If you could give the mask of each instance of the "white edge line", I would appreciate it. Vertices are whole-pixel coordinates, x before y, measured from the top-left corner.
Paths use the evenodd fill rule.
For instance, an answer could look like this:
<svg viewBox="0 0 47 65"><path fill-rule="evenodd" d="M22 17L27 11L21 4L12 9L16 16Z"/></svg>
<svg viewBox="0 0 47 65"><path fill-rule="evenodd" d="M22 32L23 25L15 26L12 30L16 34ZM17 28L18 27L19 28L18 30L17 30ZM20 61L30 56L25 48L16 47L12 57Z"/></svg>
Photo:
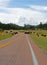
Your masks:
<svg viewBox="0 0 47 65"><path fill-rule="evenodd" d="M38 62L38 61L33 50L33 49L27 36L26 37L27 41L30 49L33 61L33 64L35 65L39 65Z"/></svg>

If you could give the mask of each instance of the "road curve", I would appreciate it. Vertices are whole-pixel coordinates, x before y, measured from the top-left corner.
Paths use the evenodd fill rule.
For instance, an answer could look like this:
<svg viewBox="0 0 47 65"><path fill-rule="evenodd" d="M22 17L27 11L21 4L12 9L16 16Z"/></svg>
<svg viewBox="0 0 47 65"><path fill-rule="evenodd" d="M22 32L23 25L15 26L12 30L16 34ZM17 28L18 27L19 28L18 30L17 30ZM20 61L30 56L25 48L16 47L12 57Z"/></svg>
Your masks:
<svg viewBox="0 0 47 65"><path fill-rule="evenodd" d="M20 33L16 35L9 39L5 40L1 42L0 43L0 65L47 65L47 57L41 50L40 48L39 50L39 48L35 43L29 36L24 34L25 33ZM32 49L32 50L31 51L31 49Z"/></svg>

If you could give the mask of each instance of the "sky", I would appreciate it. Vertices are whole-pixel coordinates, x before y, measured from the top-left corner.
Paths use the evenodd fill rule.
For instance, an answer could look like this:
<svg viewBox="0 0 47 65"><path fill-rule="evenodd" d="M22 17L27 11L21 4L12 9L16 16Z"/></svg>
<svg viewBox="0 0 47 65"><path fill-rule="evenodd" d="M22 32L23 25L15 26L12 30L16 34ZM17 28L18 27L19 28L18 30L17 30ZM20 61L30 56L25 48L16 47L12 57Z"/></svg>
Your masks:
<svg viewBox="0 0 47 65"><path fill-rule="evenodd" d="M47 21L47 0L0 0L0 22L5 23L15 23L15 24L23 26L24 24L37 25L41 22L44 23L46 23Z"/></svg>

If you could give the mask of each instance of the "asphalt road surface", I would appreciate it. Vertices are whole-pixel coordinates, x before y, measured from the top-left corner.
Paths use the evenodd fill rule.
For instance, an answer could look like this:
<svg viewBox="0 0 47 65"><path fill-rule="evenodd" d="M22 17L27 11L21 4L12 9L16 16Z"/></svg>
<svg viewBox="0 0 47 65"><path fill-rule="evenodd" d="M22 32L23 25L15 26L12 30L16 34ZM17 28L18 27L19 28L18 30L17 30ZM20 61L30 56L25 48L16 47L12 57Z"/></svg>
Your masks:
<svg viewBox="0 0 47 65"><path fill-rule="evenodd" d="M47 56L36 44L29 36L23 33L20 33L16 35L9 39L7 39L5 40L0 42L0 65L47 65Z"/></svg>

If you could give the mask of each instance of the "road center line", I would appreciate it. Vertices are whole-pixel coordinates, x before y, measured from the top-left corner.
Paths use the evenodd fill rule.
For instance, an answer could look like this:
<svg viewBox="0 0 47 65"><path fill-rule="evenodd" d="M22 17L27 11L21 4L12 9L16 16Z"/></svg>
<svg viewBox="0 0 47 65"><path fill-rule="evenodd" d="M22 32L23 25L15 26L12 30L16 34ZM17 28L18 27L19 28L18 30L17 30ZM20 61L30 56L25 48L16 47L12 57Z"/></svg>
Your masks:
<svg viewBox="0 0 47 65"><path fill-rule="evenodd" d="M19 39L20 38L22 37L20 36L16 38L5 43L1 45L0 44L0 48L2 48L8 46L8 45L13 43Z"/></svg>
<svg viewBox="0 0 47 65"><path fill-rule="evenodd" d="M30 49L33 61L33 64L35 65L39 65L38 62L38 61L33 50L33 49L27 36L26 37L27 41Z"/></svg>

